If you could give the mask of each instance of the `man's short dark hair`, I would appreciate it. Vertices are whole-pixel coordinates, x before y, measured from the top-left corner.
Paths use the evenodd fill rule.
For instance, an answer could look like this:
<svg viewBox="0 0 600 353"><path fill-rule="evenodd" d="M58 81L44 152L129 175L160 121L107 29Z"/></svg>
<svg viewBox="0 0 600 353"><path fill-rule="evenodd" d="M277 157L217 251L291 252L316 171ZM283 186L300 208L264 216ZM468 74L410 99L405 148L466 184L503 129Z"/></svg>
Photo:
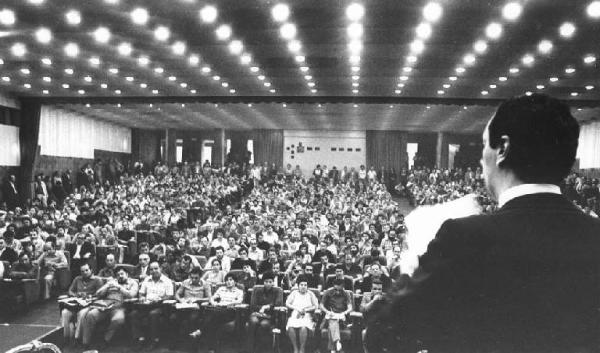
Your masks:
<svg viewBox="0 0 600 353"><path fill-rule="evenodd" d="M296 281L299 285L302 282L307 282L308 284L309 280L309 277L307 275L303 274L302 274L298 276Z"/></svg>
<svg viewBox="0 0 600 353"><path fill-rule="evenodd" d="M268 271L264 273L262 278L263 280L263 282L270 279L270 280L274 280L274 273L272 271Z"/></svg>
<svg viewBox="0 0 600 353"><path fill-rule="evenodd" d="M123 266L119 266L117 267L116 268L115 273L119 273L117 272L123 271L129 275L130 275L130 273L128 269L129 268L127 268Z"/></svg>
<svg viewBox="0 0 600 353"><path fill-rule="evenodd" d="M533 94L529 96L523 96L512 98L502 103L497 110L488 127L488 142L491 148L497 148L502 142L502 136L507 135L510 140L510 147L502 166L513 171L519 179L525 183L544 183L559 184L569 173L575 160L578 145L579 129L579 124L570 112L570 108L567 104L543 94Z"/></svg>
<svg viewBox="0 0 600 353"><path fill-rule="evenodd" d="M237 282L236 277L231 273L229 273L225 275L224 280L225 281L226 281L230 278L234 280L236 282Z"/></svg>
<svg viewBox="0 0 600 353"><path fill-rule="evenodd" d="M190 274L190 276L193 274L198 274L196 275L202 276L203 272L199 267L195 267L193 268L192 268L189 274Z"/></svg>

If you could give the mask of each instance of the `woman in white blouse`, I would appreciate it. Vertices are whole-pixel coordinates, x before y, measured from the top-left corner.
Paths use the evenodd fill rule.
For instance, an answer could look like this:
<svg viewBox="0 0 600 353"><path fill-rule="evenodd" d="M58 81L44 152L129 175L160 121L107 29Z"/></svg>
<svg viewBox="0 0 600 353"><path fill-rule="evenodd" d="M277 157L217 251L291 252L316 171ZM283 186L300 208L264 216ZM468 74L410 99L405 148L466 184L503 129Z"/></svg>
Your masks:
<svg viewBox="0 0 600 353"><path fill-rule="evenodd" d="M305 353L305 348L309 333L309 331L314 331L315 325L312 314L318 307L318 300L316 296L312 291L308 290L308 278L302 275L297 278L298 289L291 292L286 301L286 307L292 311L287 323L287 331L290 339L293 345L294 353Z"/></svg>

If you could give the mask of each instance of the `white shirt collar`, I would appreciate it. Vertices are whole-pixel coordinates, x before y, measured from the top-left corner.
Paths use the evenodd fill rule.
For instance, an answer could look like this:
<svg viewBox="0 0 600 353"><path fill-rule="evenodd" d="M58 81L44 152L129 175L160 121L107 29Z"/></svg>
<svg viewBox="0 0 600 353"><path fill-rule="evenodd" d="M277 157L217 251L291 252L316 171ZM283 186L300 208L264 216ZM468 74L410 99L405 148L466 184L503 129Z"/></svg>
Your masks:
<svg viewBox="0 0 600 353"><path fill-rule="evenodd" d="M498 200L498 206L502 207L509 201L513 199L521 196L540 193L544 193L561 194L561 190L557 185L551 184L521 184L516 186L509 188L499 195Z"/></svg>

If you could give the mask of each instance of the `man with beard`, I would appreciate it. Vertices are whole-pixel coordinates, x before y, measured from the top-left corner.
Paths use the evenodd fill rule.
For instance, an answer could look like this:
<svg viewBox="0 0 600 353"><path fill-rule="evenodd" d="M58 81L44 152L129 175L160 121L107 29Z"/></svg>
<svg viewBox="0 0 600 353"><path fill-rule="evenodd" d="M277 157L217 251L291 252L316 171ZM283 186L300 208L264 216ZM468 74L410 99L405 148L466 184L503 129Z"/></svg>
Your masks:
<svg viewBox="0 0 600 353"><path fill-rule="evenodd" d="M125 268L121 267L117 267L115 273L116 278L110 278L96 293L98 300L92 304L90 309L81 322L81 330L82 340L84 347L89 346L97 323L110 320L109 325L104 334L100 349L105 348L112 340L116 332L125 326L125 309L123 304L126 299L136 298L138 291L138 286L137 281L129 278L129 274Z"/></svg>

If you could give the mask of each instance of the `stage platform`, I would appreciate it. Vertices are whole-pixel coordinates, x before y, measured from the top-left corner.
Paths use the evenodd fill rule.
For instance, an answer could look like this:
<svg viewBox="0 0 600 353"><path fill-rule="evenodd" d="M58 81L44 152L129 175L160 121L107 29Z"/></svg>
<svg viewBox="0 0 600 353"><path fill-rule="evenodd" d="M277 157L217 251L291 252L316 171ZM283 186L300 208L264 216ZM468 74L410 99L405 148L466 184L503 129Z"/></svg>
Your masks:
<svg viewBox="0 0 600 353"><path fill-rule="evenodd" d="M52 343L60 347L62 344L62 328L58 326L29 324L13 324L5 323L0 325L0 352L5 352L17 346L25 344L35 340L47 343Z"/></svg>

